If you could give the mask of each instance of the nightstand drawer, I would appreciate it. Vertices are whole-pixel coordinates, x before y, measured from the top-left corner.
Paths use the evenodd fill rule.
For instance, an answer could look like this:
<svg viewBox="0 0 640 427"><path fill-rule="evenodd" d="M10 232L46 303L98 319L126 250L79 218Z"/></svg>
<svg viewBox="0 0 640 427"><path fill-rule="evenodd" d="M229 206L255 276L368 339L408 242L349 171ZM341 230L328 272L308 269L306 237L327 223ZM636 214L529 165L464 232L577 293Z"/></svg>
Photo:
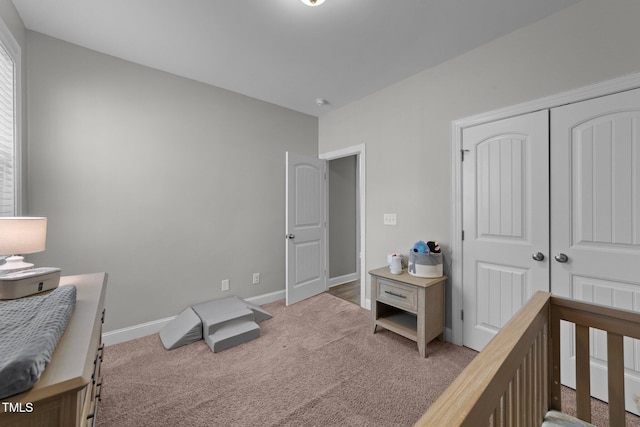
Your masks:
<svg viewBox="0 0 640 427"><path fill-rule="evenodd" d="M415 312L417 311L418 290L416 286L405 285L400 283L382 279L378 279L378 292L376 296L377 301L383 302L396 307L410 311Z"/></svg>

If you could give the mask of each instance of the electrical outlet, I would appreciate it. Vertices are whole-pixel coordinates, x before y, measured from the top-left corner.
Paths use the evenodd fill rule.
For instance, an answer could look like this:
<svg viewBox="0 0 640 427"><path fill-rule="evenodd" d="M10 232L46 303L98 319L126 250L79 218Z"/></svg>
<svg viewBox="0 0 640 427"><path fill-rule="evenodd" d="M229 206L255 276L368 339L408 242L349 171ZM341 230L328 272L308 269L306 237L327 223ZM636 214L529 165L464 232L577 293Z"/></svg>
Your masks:
<svg viewBox="0 0 640 427"><path fill-rule="evenodd" d="M230 287L230 283L229 279L223 279L221 283L221 290L224 291L228 291Z"/></svg>
<svg viewBox="0 0 640 427"><path fill-rule="evenodd" d="M260 282L260 273L253 273L253 284L259 284Z"/></svg>
<svg viewBox="0 0 640 427"><path fill-rule="evenodd" d="M396 225L397 223L397 218L395 213L390 213L392 214L384 214L383 219L383 224L386 225Z"/></svg>

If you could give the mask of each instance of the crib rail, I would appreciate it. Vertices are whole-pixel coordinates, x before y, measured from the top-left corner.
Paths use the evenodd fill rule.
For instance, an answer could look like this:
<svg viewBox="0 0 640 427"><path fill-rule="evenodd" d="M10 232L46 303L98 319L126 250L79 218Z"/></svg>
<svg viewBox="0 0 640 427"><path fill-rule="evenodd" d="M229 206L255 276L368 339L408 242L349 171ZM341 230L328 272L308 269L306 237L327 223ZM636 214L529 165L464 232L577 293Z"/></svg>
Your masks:
<svg viewBox="0 0 640 427"><path fill-rule="evenodd" d="M623 340L624 336L640 339L640 313L606 307L553 296L550 299L551 311L551 358L552 362L550 390L551 398L550 405L552 409L561 410L560 357L560 321L565 320L575 324L576 332L576 371L580 373L576 377L576 407L577 417L586 421L591 422L590 357L590 346L589 327L604 330L607 334L607 356L609 426L625 426L624 367L624 357Z"/></svg>
<svg viewBox="0 0 640 427"><path fill-rule="evenodd" d="M538 291L523 308L519 310L486 347L472 361L415 425L422 427L441 425L452 426L481 426L540 425L548 407L548 359L547 330L550 294Z"/></svg>
<svg viewBox="0 0 640 427"><path fill-rule="evenodd" d="M538 292L529 301L505 326L456 379L415 425L421 427L440 425L453 426L487 426L492 427L515 426L540 426L548 409L561 411L560 352L560 321L564 320L575 324L576 386L576 410L578 418L591 422L590 359L589 327L607 332L607 359L609 410L609 426L625 426L624 367L623 337L640 338L640 313L623 310L556 297L546 292Z"/></svg>

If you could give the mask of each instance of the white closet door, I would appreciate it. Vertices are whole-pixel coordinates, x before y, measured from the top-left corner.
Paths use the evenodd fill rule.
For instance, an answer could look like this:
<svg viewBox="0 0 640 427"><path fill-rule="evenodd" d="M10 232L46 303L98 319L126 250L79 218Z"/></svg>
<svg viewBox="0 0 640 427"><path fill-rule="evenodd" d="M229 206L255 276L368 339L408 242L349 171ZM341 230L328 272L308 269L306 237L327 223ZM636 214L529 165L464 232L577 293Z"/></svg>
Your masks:
<svg viewBox="0 0 640 427"><path fill-rule="evenodd" d="M463 130L464 161L463 166L463 315L463 345L480 351L536 290L549 291L548 255L549 241L549 151L548 110L537 112L473 127ZM537 260L532 256L539 253Z"/></svg>
<svg viewBox="0 0 640 427"><path fill-rule="evenodd" d="M551 289L554 294L576 299L640 312L640 89L564 106L552 110L551 117L551 252ZM603 332L591 330L592 373L592 395L607 401L606 374L606 336ZM628 410L638 413L633 397L636 393L640 394L640 346L636 340L625 339L625 384ZM564 324L562 339L562 382L573 387L575 383L575 369L573 328Z"/></svg>

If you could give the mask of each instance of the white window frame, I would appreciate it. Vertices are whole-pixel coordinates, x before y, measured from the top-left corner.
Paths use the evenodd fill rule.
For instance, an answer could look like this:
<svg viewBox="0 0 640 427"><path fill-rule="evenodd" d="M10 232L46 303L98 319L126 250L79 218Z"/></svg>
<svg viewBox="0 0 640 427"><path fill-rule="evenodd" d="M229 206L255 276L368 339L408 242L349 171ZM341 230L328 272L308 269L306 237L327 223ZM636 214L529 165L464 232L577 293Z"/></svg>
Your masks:
<svg viewBox="0 0 640 427"><path fill-rule="evenodd" d="M22 57L21 48L11 32L6 25L4 21L0 17L0 42L14 62L14 163L15 161L14 169L15 173L14 180L14 215L19 216L23 214L22 179L23 170L22 155L23 149L22 136Z"/></svg>

